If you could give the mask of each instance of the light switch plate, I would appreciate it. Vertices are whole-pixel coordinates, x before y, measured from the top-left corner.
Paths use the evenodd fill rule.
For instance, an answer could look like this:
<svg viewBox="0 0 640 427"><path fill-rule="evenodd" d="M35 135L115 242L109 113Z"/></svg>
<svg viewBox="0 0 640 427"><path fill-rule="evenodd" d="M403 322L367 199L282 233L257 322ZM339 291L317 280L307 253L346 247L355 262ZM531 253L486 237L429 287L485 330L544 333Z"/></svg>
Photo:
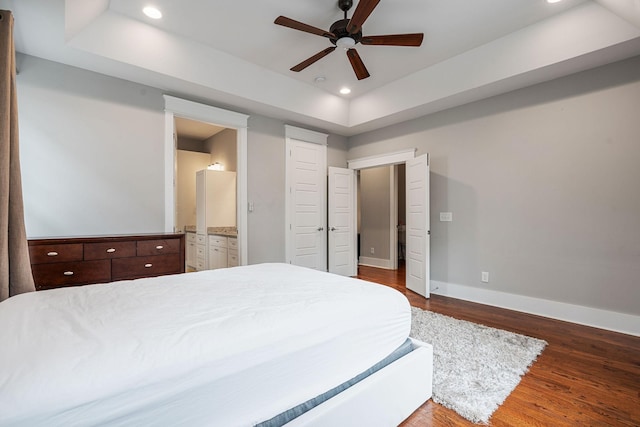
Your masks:
<svg viewBox="0 0 640 427"><path fill-rule="evenodd" d="M440 221L443 222L451 222L452 220L452 212L440 212Z"/></svg>

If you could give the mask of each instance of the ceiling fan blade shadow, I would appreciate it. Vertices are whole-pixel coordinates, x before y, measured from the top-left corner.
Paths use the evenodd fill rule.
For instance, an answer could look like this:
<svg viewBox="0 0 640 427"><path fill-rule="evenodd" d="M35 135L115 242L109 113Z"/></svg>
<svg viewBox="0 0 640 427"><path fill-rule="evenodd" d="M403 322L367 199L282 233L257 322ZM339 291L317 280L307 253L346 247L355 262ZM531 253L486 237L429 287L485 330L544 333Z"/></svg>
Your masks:
<svg viewBox="0 0 640 427"><path fill-rule="evenodd" d="M301 71L317 61L321 59L336 49L336 46L331 47L327 48L322 51L303 61L290 69L292 71L297 72Z"/></svg>
<svg viewBox="0 0 640 427"><path fill-rule="evenodd" d="M274 23L278 25L309 33L322 36L328 38L333 38L336 36L332 33L303 23L283 16L279 16L279 17L275 19Z"/></svg>
<svg viewBox="0 0 640 427"><path fill-rule="evenodd" d="M373 36L363 36L360 43L364 45L376 45L399 46L420 47L424 37L424 33L413 33L411 34L381 35Z"/></svg>
<svg viewBox="0 0 640 427"><path fill-rule="evenodd" d="M380 0L360 0L346 28L349 34L354 34L361 30L362 25L372 12L378 4Z"/></svg>
<svg viewBox="0 0 640 427"><path fill-rule="evenodd" d="M354 71L358 80L367 79L370 75L358 53L355 49L347 49L347 55Z"/></svg>

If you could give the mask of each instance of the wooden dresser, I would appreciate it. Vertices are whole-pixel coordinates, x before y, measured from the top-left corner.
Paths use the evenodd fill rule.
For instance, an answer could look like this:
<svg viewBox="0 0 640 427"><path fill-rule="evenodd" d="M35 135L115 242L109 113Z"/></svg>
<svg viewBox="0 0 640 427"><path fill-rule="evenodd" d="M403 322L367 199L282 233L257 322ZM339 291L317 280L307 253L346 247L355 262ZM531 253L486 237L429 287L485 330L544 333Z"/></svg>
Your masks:
<svg viewBox="0 0 640 427"><path fill-rule="evenodd" d="M33 275L37 290L80 285L180 273L185 272L185 239L182 233L162 233L119 236L102 236L34 239L29 240L29 250Z"/></svg>

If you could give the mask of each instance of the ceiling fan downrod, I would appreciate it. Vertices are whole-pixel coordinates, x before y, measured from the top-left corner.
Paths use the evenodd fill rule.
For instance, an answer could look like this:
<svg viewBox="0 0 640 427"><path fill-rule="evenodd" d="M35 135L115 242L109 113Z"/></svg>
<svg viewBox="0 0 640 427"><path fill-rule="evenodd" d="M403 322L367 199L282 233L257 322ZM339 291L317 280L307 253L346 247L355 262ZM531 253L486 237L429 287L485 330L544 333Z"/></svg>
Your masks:
<svg viewBox="0 0 640 427"><path fill-rule="evenodd" d="M338 0L338 6L344 13L344 19L347 19L347 11L351 8L353 4L353 0Z"/></svg>

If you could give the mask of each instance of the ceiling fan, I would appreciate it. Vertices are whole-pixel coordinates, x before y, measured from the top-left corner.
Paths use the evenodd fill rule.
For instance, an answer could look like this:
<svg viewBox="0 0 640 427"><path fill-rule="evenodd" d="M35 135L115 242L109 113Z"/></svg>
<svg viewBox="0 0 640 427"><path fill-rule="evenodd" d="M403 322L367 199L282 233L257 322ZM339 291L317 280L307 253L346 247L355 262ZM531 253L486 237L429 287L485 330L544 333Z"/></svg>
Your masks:
<svg viewBox="0 0 640 427"><path fill-rule="evenodd" d="M347 11L353 6L353 0L338 0L338 6L344 13L344 18L333 23L328 31L323 30L280 15L274 22L275 24L328 38L334 46L329 47L305 60L291 68L291 71L298 72L306 68L334 51L337 47L344 48L358 80L366 79L370 75L354 46L359 43L365 45L407 46L414 47L420 46L424 37L423 33L388 35L362 36L362 25L381 0L360 0L351 18L347 20Z"/></svg>

